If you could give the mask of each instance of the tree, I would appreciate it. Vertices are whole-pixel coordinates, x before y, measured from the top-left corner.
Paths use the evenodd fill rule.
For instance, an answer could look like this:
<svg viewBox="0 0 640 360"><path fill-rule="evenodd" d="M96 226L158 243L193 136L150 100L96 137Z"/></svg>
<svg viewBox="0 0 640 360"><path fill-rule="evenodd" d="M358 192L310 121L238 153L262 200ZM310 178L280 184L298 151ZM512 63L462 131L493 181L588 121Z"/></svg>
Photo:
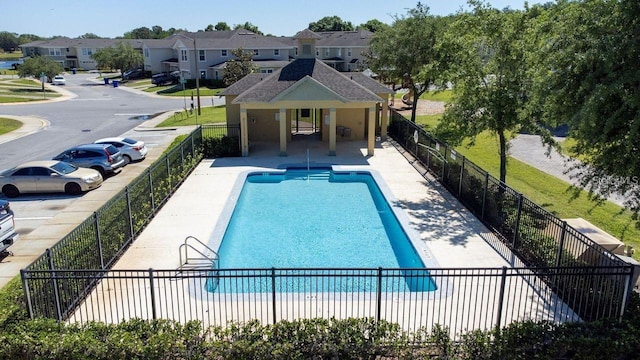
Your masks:
<svg viewBox="0 0 640 360"><path fill-rule="evenodd" d="M64 69L61 64L54 60L50 58L43 56L35 56L25 60L22 65L18 67L17 71L18 75L22 78L29 77L39 78L43 72L48 78L52 78L56 75L62 73Z"/></svg>
<svg viewBox="0 0 640 360"><path fill-rule="evenodd" d="M18 48L19 43L18 40L18 34L12 33L6 31L2 31L1 33L0 31L0 48L4 50L5 52L9 52L13 51Z"/></svg>
<svg viewBox="0 0 640 360"><path fill-rule="evenodd" d="M376 19L372 19L363 24L360 25L355 29L359 30L364 29L362 30L367 30L375 33L376 32L384 30L390 27L389 26L389 25L380 21Z"/></svg>
<svg viewBox="0 0 640 360"><path fill-rule="evenodd" d="M417 104L420 96L437 83L447 66L447 61L443 57L438 44L438 38L443 30L440 25L440 19L429 14L429 8L419 2L415 8L408 10L408 17L396 17L393 23L390 27L377 32L373 36L370 43L371 53L367 55L368 63L375 72L393 81L401 81L413 92L411 120L415 122Z"/></svg>
<svg viewBox="0 0 640 360"><path fill-rule="evenodd" d="M209 24L204 30L205 32L209 32L214 31L214 26L211 24Z"/></svg>
<svg viewBox="0 0 640 360"><path fill-rule="evenodd" d="M471 14L461 14L450 27L446 35L448 45L456 59L449 74L455 96L453 104L447 107L437 132L450 134L448 140L454 144L458 143L463 139L469 139L471 145L479 134L488 131L497 135L499 141L500 179L503 183L506 179L509 136L522 128L541 134L547 143L552 141L548 131L544 131L526 111L530 88L530 76L527 59L529 53L526 40L528 25L526 13L519 11L501 12L479 1L468 1L475 8Z"/></svg>
<svg viewBox="0 0 640 360"><path fill-rule="evenodd" d="M226 22L218 22L214 27L216 31L225 31L232 30Z"/></svg>
<svg viewBox="0 0 640 360"><path fill-rule="evenodd" d="M340 17L336 16L325 16L316 22L312 22L308 25L309 30L316 32L329 31L353 31L354 27L351 22L343 21Z"/></svg>
<svg viewBox="0 0 640 360"><path fill-rule="evenodd" d="M117 69L124 71L139 67L143 64L144 59L141 53L133 48L129 43L119 42L114 49L114 47L103 48L97 51L91 57L98 63L98 67L102 68Z"/></svg>
<svg viewBox="0 0 640 360"><path fill-rule="evenodd" d="M85 34L80 36L79 38L86 39L100 39L101 37L93 33L85 33Z"/></svg>
<svg viewBox="0 0 640 360"><path fill-rule="evenodd" d="M560 119L569 125L571 137L577 141L573 151L583 160L575 165L580 185L588 189L591 196L599 201L614 193L625 194L625 206L633 211L637 217L640 207L640 74L637 63L640 52L640 9L636 0L605 1L561 2L555 12L551 12L548 21L554 35L548 38L539 57L544 60L538 95L544 100L544 118L550 120Z"/></svg>
<svg viewBox="0 0 640 360"><path fill-rule="evenodd" d="M256 34L263 35L263 33L259 30L257 26L249 22L245 22L244 24L237 24L234 26L234 30L237 29L242 28L252 32Z"/></svg>
<svg viewBox="0 0 640 360"><path fill-rule="evenodd" d="M124 38L129 39L154 39L152 30L147 27L140 27L135 29L134 29L129 32L124 33Z"/></svg>
<svg viewBox="0 0 640 360"><path fill-rule="evenodd" d="M223 76L224 83L228 86L236 82L245 76L256 71L257 67L252 63L253 53L249 51L245 51L241 48L233 50L230 52L235 58L227 61Z"/></svg>

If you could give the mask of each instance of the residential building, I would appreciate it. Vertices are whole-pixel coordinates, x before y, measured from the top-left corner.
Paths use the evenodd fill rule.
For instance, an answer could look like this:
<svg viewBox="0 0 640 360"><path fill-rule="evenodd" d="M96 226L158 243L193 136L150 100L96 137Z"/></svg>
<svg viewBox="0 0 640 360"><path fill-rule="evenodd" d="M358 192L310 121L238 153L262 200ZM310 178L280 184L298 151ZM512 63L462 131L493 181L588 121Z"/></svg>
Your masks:
<svg viewBox="0 0 640 360"><path fill-rule="evenodd" d="M179 71L185 79L193 79L197 76L201 79L221 80L228 60L234 59L232 51L239 48L252 52L254 61L259 73L268 74L272 73L298 58L300 50L294 37L285 37L263 36L244 29L237 29L228 31L190 32L175 34L164 39L81 39L59 38L49 40L32 42L20 46L24 56L41 55L50 57L66 68L78 68L88 70L95 70L97 65L90 55L101 49L115 46L120 42L128 42L135 49L142 51L144 62L144 69L154 74L164 72ZM311 32L316 40L315 57L338 71L346 72L363 70L365 63L363 55L369 48L369 41L373 34L367 30L353 31Z"/></svg>

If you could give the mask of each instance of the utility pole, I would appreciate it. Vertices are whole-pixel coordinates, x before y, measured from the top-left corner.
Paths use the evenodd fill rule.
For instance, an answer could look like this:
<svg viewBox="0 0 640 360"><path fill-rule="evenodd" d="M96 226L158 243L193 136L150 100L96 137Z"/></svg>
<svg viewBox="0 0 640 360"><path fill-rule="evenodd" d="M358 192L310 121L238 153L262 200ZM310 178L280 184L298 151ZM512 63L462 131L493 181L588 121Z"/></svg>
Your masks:
<svg viewBox="0 0 640 360"><path fill-rule="evenodd" d="M199 58L196 43L196 39L194 36L193 40L194 44L194 59L195 63L196 81L196 85L197 107L197 115L201 115L201 105L200 101L199 82L200 75L198 67Z"/></svg>

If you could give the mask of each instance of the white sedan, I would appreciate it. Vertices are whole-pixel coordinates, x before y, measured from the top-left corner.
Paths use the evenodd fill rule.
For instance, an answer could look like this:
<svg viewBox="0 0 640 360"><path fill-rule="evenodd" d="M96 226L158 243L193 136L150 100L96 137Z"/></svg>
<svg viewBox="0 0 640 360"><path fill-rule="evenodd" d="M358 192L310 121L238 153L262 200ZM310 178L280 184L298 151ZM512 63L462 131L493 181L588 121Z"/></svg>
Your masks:
<svg viewBox="0 0 640 360"><path fill-rule="evenodd" d="M81 168L65 162L53 160L48 160L44 161L35 161L27 162L13 168L3 171L0 175L0 187L4 195L11 198L16 197L23 193L35 193L64 192L68 194L75 195L97 188L102 184L103 179L99 172L95 170L87 168Z"/></svg>
<svg viewBox="0 0 640 360"><path fill-rule="evenodd" d="M59 75L56 75L52 80L52 84L55 85L66 85L66 80L63 76Z"/></svg>
<svg viewBox="0 0 640 360"><path fill-rule="evenodd" d="M120 152L125 159L125 163L127 164L133 161L139 161L143 160L146 156L148 150L144 142L125 137L113 137L109 138L103 138L95 141L95 143L102 144L109 144L115 146Z"/></svg>

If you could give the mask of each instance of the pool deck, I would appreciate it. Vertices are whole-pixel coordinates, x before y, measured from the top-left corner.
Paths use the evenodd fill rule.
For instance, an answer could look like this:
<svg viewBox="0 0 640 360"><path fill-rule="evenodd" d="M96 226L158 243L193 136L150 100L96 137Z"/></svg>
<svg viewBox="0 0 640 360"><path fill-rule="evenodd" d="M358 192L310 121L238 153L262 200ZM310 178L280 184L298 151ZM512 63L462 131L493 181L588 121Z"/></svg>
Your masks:
<svg viewBox="0 0 640 360"><path fill-rule="evenodd" d="M249 157L203 160L117 263L114 269L176 269L181 265L179 259L179 247L187 236L193 236L205 243L212 243L214 228L219 218L231 210L227 204L239 177L249 171L281 168L285 164L306 164L306 154L309 147L311 165L326 164L352 169L373 170L380 174L395 198L394 205L405 211L411 228L418 233L427 250L424 255L429 259L430 264L445 268L511 266L508 255L504 257L491 246L493 234L439 184L432 176L422 177L421 169L414 167L411 157L405 157L403 148L396 148L391 141L377 142L374 156L366 156L366 143L358 141L338 142L336 156L328 156L328 149L324 143L311 140L296 140L288 144L288 156L278 156L278 144L252 144Z"/></svg>
<svg viewBox="0 0 640 360"><path fill-rule="evenodd" d="M315 141L302 140L289 143L287 157L278 156L278 144L252 144L249 157L205 160L200 163L116 264L113 269L122 271L106 275L70 318L68 322L83 322L89 320L116 322L135 317L149 318L158 316L179 321L198 320L205 326L226 324L230 321L245 321L256 318L266 323L274 320L276 303L279 308L279 318L291 320L302 317L370 317L376 305L382 318L398 323L408 331L439 323L449 325L452 335L466 329L488 329L497 322L503 324L522 319L555 319L575 321L579 320L571 309L554 295L547 286L534 276L518 276L506 278L499 268L519 265L517 260L497 242L495 236L435 180L424 172L414 160L392 141L377 142L374 156L366 156L366 142L338 142L336 156L328 156L326 145ZM180 259L179 249L187 236L193 236L209 244L222 236L216 228L219 219L230 216L232 209L230 198L242 183L247 172L281 168L285 164L305 164L309 148L311 165L320 164L346 169L370 170L384 179L386 190L392 192L392 203L404 212L411 231L417 233L414 243L438 285L435 292L380 293L380 299L358 293L280 294L271 300L262 293L223 294L205 291L207 277L179 276ZM473 277L459 277L460 268L491 268L495 270L473 270ZM146 278L148 269L161 270L157 278ZM135 276L127 279L119 277L124 272ZM503 302L499 301L504 290L508 293ZM498 275L485 278L488 271ZM503 275L500 286L500 270Z"/></svg>

